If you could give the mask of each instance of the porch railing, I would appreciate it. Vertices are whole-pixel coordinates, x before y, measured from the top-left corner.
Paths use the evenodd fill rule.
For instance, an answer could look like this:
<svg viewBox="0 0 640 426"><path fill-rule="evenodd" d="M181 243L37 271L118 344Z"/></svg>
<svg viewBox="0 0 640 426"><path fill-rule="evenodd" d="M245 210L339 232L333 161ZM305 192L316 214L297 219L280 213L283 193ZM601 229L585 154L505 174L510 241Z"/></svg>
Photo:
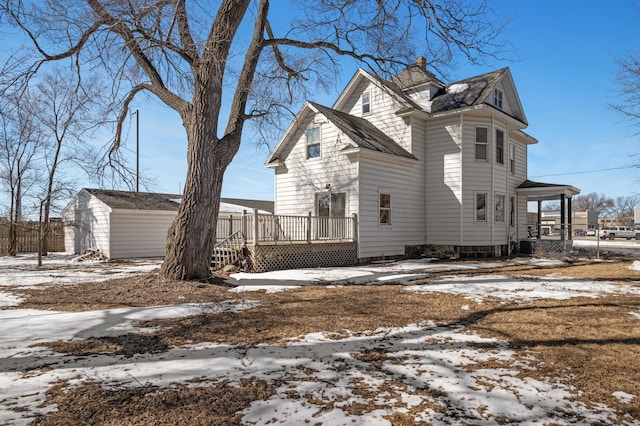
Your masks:
<svg viewBox="0 0 640 426"><path fill-rule="evenodd" d="M231 215L218 217L217 226L217 240L221 241L240 231L245 244L251 244L287 242L291 243L321 241L357 241L357 214L349 217L320 217L309 214L304 216L260 214L255 210L250 213L246 212L238 216Z"/></svg>

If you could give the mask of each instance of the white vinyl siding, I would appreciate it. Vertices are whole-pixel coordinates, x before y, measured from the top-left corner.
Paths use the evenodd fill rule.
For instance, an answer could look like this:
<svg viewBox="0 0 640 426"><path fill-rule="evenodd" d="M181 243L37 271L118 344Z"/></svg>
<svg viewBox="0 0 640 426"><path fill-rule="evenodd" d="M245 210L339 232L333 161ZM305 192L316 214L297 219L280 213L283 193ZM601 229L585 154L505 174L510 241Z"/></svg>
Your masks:
<svg viewBox="0 0 640 426"><path fill-rule="evenodd" d="M71 204L65 208L64 216L65 226L65 250L75 254L79 254L90 248L100 250L106 257L110 257L109 231L110 223L110 214L111 210L108 206L85 190L81 190Z"/></svg>
<svg viewBox="0 0 640 426"><path fill-rule="evenodd" d="M322 122L321 143L324 147L322 157L310 161L306 159L306 140L304 130L300 130L296 132L292 146L284 159L285 166L277 167L275 171L275 204L276 214L299 215L316 214L315 200L318 193L328 192L329 188L333 192L343 192L347 194L346 216L348 216L357 211L357 193L358 189L357 168L357 162L350 161L341 151L348 143L347 137L318 113L315 117L309 118L300 126L305 129L315 121L316 125Z"/></svg>
<svg viewBox="0 0 640 426"><path fill-rule="evenodd" d="M429 123L427 127L426 148L425 156L426 160L426 218L427 236L426 240L428 244L461 244L461 217L463 180L462 175L462 140L461 123L459 117L448 118ZM468 145L473 146L473 138ZM481 163L487 165L486 161Z"/></svg>
<svg viewBox="0 0 640 426"><path fill-rule="evenodd" d="M111 215L111 228L110 232L111 242L111 258L115 259L128 258L137 258L160 257L165 255L167 231L177 212L169 211L120 210L114 210Z"/></svg>
<svg viewBox="0 0 640 426"><path fill-rule="evenodd" d="M351 96L347 98L344 106L341 110L355 116L362 117L362 93L366 92L369 93L370 111L364 118L391 138L408 151L412 153L411 146L411 136L409 132L409 127L403 118L397 116L395 113L402 105L393 99L386 90L384 91L374 84L368 82L359 85Z"/></svg>
<svg viewBox="0 0 640 426"><path fill-rule="evenodd" d="M364 258L404 255L406 246L424 244L424 192L422 184L423 173L420 163L389 163L383 160L375 158L360 158L359 165L360 195L359 228L359 257ZM392 214L390 224L380 224L380 194L391 194L391 202Z"/></svg>

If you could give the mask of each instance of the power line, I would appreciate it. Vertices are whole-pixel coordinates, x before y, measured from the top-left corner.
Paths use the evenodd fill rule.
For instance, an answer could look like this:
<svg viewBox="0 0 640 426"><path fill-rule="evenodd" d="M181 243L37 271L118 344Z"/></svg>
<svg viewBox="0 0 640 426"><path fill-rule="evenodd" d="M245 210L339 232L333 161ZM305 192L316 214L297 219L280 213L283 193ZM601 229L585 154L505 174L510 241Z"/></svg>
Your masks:
<svg viewBox="0 0 640 426"><path fill-rule="evenodd" d="M600 172L616 170L634 168L640 168L640 164L636 164L638 165L624 166L604 169L600 169L585 171L572 172L553 174L542 175L532 176L534 178L543 177L564 176L569 175L582 174Z"/></svg>

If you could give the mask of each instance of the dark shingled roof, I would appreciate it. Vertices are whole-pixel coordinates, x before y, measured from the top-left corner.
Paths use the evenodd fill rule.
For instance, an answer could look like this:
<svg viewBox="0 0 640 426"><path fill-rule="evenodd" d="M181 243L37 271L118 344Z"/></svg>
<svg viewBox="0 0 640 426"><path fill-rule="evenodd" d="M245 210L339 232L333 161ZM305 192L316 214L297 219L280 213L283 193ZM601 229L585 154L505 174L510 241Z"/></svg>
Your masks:
<svg viewBox="0 0 640 426"><path fill-rule="evenodd" d="M503 74L507 72L507 67L499 70L462 80L448 85L447 87L463 84L469 85L467 89L456 93L455 91L450 93L443 89L437 93L433 100L431 109L431 113L437 113L467 107L479 105L483 103L493 91L495 86Z"/></svg>
<svg viewBox="0 0 640 426"><path fill-rule="evenodd" d="M124 191L115 190L93 189L85 188L85 190L93 195L110 207L116 209L147 210L172 211L177 211L180 203L170 200L180 200L183 196L179 194L170 194ZM263 211L274 212L274 204L272 201L250 200L222 197L221 201L226 203L238 205L246 207L250 209L256 208Z"/></svg>
<svg viewBox="0 0 640 426"><path fill-rule="evenodd" d="M440 86L444 86L446 85L442 82L432 73L418 65L413 65L408 67L390 80L393 84L398 86L401 90L405 90L417 86L428 83L434 83Z"/></svg>
<svg viewBox="0 0 640 426"><path fill-rule="evenodd" d="M567 185L559 184L545 183L532 181L527 179L523 183L518 186L518 188L545 188L562 187Z"/></svg>
<svg viewBox="0 0 640 426"><path fill-rule="evenodd" d="M383 132L365 119L311 102L308 102L335 125L360 147L378 152L395 155L407 158L416 159L416 158Z"/></svg>

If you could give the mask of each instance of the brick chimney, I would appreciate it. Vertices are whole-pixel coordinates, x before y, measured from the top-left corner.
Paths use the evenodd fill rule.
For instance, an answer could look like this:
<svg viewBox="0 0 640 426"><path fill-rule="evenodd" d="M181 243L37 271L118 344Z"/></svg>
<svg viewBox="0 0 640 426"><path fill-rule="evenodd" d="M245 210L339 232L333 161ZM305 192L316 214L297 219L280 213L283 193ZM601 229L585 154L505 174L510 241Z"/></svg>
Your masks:
<svg viewBox="0 0 640 426"><path fill-rule="evenodd" d="M427 62L425 57L424 56L420 56L415 58L415 65L424 70L426 70Z"/></svg>

